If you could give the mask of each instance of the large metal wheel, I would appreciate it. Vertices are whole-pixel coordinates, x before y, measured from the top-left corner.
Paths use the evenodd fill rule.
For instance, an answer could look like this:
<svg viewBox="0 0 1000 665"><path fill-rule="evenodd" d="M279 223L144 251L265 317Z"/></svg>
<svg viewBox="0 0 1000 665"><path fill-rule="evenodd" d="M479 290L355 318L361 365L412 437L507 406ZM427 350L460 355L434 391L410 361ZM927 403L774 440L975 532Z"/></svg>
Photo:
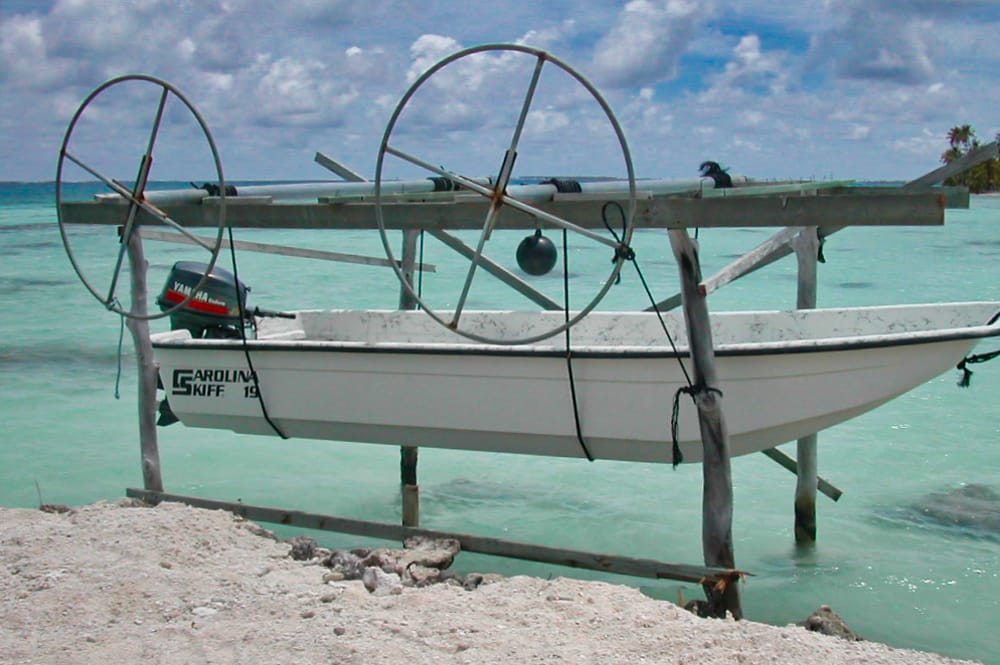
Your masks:
<svg viewBox="0 0 1000 665"><path fill-rule="evenodd" d="M530 343L548 338L565 330L579 321L594 309L615 282L623 263L627 258L633 230L633 218L636 206L636 188L634 171L628 146L622 129L610 107L597 89L575 69L543 50L516 44L491 44L469 48L455 53L441 60L417 78L398 103L386 127L378 153L374 186L376 218L386 254L393 264L402 286L426 313L442 325L465 337L486 343L510 345ZM543 67L550 63L565 72L584 88L597 103L611 126L623 156L628 180L628 199L621 235L599 233L571 221L549 213L532 204L511 196L507 191L525 124L534 99ZM463 328L461 317L486 245L497 228L501 210L506 205L536 219L539 225L563 229L583 236L589 240L613 248L615 257L609 276L584 307L576 311L563 323L544 331L517 339L491 337ZM521 60L532 65L531 74L509 146L502 156L498 175L492 184L486 184L429 162L417 156L395 148L392 144L393 133L401 114L415 94L429 79L457 61L485 52L493 51L527 55ZM435 177L447 178L467 190L477 193L490 202L474 253L456 305L445 314L429 306L423 297L414 290L393 253L385 219L386 197L382 195L383 171L388 155L430 172ZM463 146L455 146L457 152Z"/></svg>
<svg viewBox="0 0 1000 665"><path fill-rule="evenodd" d="M209 278L220 251L225 224L226 188L221 162L214 139L201 114L182 92L166 81L147 75L126 75L109 80L89 94L75 112L64 136L59 155L55 189L58 224L64 247L75 272L92 295L108 309L128 318L147 320L165 317L189 303ZM211 242L192 234L182 224L147 199L146 188L151 179L154 151L170 97L176 98L193 117L207 144L216 175L219 201L213 208L217 224L217 233ZM127 248L139 226L152 223L166 226L182 234L208 253L206 274L183 300L160 312L141 314L126 309L117 296ZM158 99L148 139L132 186L127 186L124 180L114 178L73 152L73 137L87 112L93 110L99 97L113 88L121 89L126 86L144 88L135 92L149 94L145 89L151 86ZM101 182L122 199L121 205L128 205L124 223L120 230L116 255L107 282L102 281L99 286L86 272L75 252L68 227L71 223L64 218L62 207L66 187L65 170L70 162ZM93 112L100 122L100 110Z"/></svg>

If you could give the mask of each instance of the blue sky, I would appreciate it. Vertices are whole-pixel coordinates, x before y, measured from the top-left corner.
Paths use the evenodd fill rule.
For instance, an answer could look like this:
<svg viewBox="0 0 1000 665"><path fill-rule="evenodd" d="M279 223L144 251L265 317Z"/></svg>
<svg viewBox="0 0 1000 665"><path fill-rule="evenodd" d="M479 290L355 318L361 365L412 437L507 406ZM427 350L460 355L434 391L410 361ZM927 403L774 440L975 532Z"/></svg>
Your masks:
<svg viewBox="0 0 1000 665"><path fill-rule="evenodd" d="M801 0L792 4L760 0L655 0L567 2L324 0L269 2L262 0L137 0L133 2L0 0L0 180L52 180L63 135L79 103L104 80L131 72L152 75L172 83L198 109L216 140L227 180L328 178L330 174L312 161L320 150L371 178L387 121L409 85L430 66L459 49L485 43L518 43L544 49L594 84L623 128L638 177L692 177L703 159L717 160L734 172L761 178L907 179L937 167L950 126L971 123L984 143L1000 132L1000 4L991 0ZM460 59L428 80L401 114L389 143L428 161L468 175L495 175L524 99L535 60L514 52ZM589 93L552 63L546 64L528 115L516 171L520 175L621 175L624 162L608 121ZM127 180L134 175L157 102L135 82L107 90L83 115L69 145L102 173ZM212 177L210 154L189 112L171 99L156 146L153 178L194 180Z"/></svg>

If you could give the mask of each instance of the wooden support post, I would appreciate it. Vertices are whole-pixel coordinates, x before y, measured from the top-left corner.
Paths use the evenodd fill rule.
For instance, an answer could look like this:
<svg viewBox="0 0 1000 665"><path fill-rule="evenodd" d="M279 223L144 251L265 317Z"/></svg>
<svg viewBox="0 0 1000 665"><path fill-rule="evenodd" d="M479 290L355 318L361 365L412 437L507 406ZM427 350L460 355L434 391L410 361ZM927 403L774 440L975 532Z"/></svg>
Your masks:
<svg viewBox="0 0 1000 665"><path fill-rule="evenodd" d="M409 527L419 527L419 488L417 477L418 447L404 446L401 449L400 466L402 506L402 525ZM417 247L420 232L416 230L406 230L403 234L402 265L403 275L407 283L413 286L414 267L416 263ZM401 285L399 303L399 309L410 310L417 308L417 302L406 288Z"/></svg>
<svg viewBox="0 0 1000 665"><path fill-rule="evenodd" d="M146 490L163 491L163 487L157 440L156 420L158 407L157 392L157 374L147 319L129 318L127 324L132 335L137 358L139 430L143 479ZM139 233L132 233L127 246L131 286L131 314L145 317L148 312L147 265Z"/></svg>
<svg viewBox="0 0 1000 665"><path fill-rule="evenodd" d="M798 439L797 446L797 458L798 468L794 507L795 522L794 529L796 543L800 545L814 545L816 538L816 504L818 481L817 433ZM817 306L817 260L819 249L818 228L808 227L801 230L792 241L798 263L798 280L797 309L811 309Z"/></svg>
<svg viewBox="0 0 1000 665"><path fill-rule="evenodd" d="M697 247L685 229L671 229L669 233L673 251L679 267L683 305L693 366L693 380L696 390L693 395L698 411L704 456L703 467L703 510L702 539L705 566L734 569L735 561L732 534L733 496L728 436L722 410L722 394L719 390L715 366L711 328L705 296L700 290L701 270ZM739 583L732 581L728 584L703 586L713 615L721 617L728 611L737 619L743 618Z"/></svg>

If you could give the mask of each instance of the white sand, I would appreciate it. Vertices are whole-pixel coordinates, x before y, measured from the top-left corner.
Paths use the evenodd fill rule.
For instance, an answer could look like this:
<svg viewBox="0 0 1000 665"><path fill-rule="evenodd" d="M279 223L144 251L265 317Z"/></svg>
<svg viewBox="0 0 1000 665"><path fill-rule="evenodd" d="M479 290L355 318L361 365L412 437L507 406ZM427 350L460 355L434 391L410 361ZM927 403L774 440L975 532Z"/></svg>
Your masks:
<svg viewBox="0 0 1000 665"><path fill-rule="evenodd" d="M0 509L0 662L60 664L323 663L645 663L773 663L838 665L847 663L932 664L968 662L866 642L850 642L794 627L774 627L756 623L700 619L670 603L649 599L630 587L565 579L508 578L470 591L444 584L381 597L369 594L360 582L323 582L324 566L294 561L288 556L289 546L254 534L254 526L227 513L166 504L151 509L98 503L63 515L25 509Z"/></svg>

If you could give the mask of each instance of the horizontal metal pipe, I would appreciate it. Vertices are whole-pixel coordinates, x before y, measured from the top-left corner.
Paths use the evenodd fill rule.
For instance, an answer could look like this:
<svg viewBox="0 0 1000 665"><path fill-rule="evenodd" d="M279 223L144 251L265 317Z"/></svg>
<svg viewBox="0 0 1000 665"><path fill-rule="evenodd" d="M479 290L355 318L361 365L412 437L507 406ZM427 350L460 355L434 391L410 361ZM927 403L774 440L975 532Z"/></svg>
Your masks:
<svg viewBox="0 0 1000 665"><path fill-rule="evenodd" d="M252 197L271 197L275 199L288 200L373 197L375 188L373 182L352 182L334 181L239 186L237 196ZM693 178L689 179L664 179L635 181L637 190L654 194L666 194L692 192L715 188L712 178ZM209 195L206 189L192 187L188 189L158 190L147 190L144 195L146 201L159 205L197 203ZM436 191L437 184L429 178L398 181L382 181L381 186L382 194L389 196L430 193ZM527 202L550 201L557 190L554 184L509 185L506 192L511 196ZM627 180L581 181L581 194L627 194L630 188ZM111 203L122 201L122 197L114 193L97 194L95 200ZM489 185L489 178L474 178L480 184ZM734 182L744 182L745 178L736 176Z"/></svg>

